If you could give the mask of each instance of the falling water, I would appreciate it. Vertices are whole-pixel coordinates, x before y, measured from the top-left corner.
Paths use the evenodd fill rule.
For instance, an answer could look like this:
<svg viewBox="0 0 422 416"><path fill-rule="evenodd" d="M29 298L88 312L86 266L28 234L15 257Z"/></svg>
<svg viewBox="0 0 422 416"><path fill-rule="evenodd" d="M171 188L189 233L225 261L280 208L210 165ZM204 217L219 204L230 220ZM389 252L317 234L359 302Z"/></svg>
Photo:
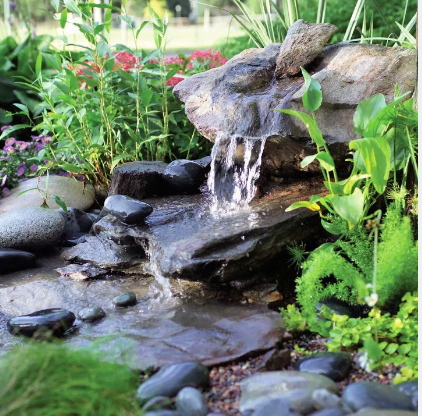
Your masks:
<svg viewBox="0 0 422 416"><path fill-rule="evenodd" d="M211 194L211 212L217 214L231 214L247 206L254 196L256 191L256 181L259 177L262 160L262 156L265 144L265 138L254 138L233 136L219 135L216 139L211 155L212 159L210 173L208 179L208 188Z"/></svg>

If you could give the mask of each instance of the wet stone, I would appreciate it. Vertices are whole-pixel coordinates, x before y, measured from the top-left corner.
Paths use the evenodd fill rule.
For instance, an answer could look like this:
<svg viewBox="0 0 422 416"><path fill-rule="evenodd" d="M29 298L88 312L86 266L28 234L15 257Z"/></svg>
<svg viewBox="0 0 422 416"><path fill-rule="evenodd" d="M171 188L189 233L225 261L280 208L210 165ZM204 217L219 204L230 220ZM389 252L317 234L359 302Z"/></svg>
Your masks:
<svg viewBox="0 0 422 416"><path fill-rule="evenodd" d="M358 382L360 383L349 384L345 389L342 396L342 401L345 406L356 412L365 408L381 409L400 410L411 410L413 409L410 397L399 391L395 387L373 382Z"/></svg>
<svg viewBox="0 0 422 416"><path fill-rule="evenodd" d="M314 412L308 416L343 416L347 413L345 411L339 408L326 408L328 409L323 409L316 412Z"/></svg>
<svg viewBox="0 0 422 416"><path fill-rule="evenodd" d="M70 207L71 208L67 208L68 212L67 214L61 209L57 212L60 212L65 220L65 225L63 233L61 237L63 241L71 240L69 241L75 241L79 239L89 232L92 226L93 221L90 215L79 209L74 208Z"/></svg>
<svg viewBox="0 0 422 416"><path fill-rule="evenodd" d="M33 254L25 251L7 248L0 248L0 274L11 273L19 270L23 270L29 268L34 267L36 263L36 256Z"/></svg>
<svg viewBox="0 0 422 416"><path fill-rule="evenodd" d="M110 214L124 223L130 225L142 224L147 216L148 216L152 213L153 209L150 205L136 199L123 195L112 195L105 200L104 207L100 215L100 217Z"/></svg>
<svg viewBox="0 0 422 416"><path fill-rule="evenodd" d="M251 416L270 416L274 415L293 416L300 416L300 414L293 410L290 405L286 400L278 398L274 398L276 399L271 399L260 404L259 404L251 414Z"/></svg>
<svg viewBox="0 0 422 416"><path fill-rule="evenodd" d="M272 372L258 373L244 380L240 383L241 391L241 396L239 408L242 413L247 416L251 414L260 404L271 399L282 399L289 403L294 411L305 414L316 410L313 403L312 394L315 389L322 388L326 389L333 393L337 393L337 386L332 380L324 376L296 371L274 371Z"/></svg>
<svg viewBox="0 0 422 416"><path fill-rule="evenodd" d="M205 179L206 172L206 168L193 161L183 160L176 160L168 165L164 173L163 178L169 188L171 193L193 193L198 192L199 187L201 186Z"/></svg>
<svg viewBox="0 0 422 416"><path fill-rule="evenodd" d="M414 381L409 381L401 383L395 386L399 391L411 398L412 402L413 410L417 411L418 407L418 380L412 380Z"/></svg>
<svg viewBox="0 0 422 416"><path fill-rule="evenodd" d="M21 335L31 337L36 334L47 331L51 331L54 336L62 336L67 330L71 328L75 320L75 315L71 312L67 310L59 308L42 310L26 315L18 316L10 319L7 323L7 327L10 333L16 335Z"/></svg>
<svg viewBox="0 0 422 416"><path fill-rule="evenodd" d="M316 389L312 394L312 398L315 409L329 409L336 408L340 407L341 403L341 399L336 395L332 393L325 389Z"/></svg>
<svg viewBox="0 0 422 416"><path fill-rule="evenodd" d="M106 316L106 315L104 311L101 307L89 307L83 309L79 311L78 316L82 321L92 322L97 321L101 319Z"/></svg>
<svg viewBox="0 0 422 416"><path fill-rule="evenodd" d="M340 352L325 352L323 353L318 353L302 358L297 362L296 367L298 371L306 372L316 374L324 375L335 381L343 381L349 374L351 362L349 354Z"/></svg>
<svg viewBox="0 0 422 416"><path fill-rule="evenodd" d="M122 294L121 294L113 298L113 303L115 306L124 307L131 306L135 305L137 301L135 293L131 292L127 292Z"/></svg>
<svg viewBox="0 0 422 416"><path fill-rule="evenodd" d="M152 398L157 396L174 397L185 387L207 387L209 384L209 373L208 368L198 362L184 362L182 363L174 364L164 367L142 384L137 391L137 400L142 404L146 402Z"/></svg>
<svg viewBox="0 0 422 416"><path fill-rule="evenodd" d="M208 413L208 408L204 397L201 392L196 389L192 387L185 387L177 394L176 401L176 407L177 411L180 415L187 416L206 416Z"/></svg>

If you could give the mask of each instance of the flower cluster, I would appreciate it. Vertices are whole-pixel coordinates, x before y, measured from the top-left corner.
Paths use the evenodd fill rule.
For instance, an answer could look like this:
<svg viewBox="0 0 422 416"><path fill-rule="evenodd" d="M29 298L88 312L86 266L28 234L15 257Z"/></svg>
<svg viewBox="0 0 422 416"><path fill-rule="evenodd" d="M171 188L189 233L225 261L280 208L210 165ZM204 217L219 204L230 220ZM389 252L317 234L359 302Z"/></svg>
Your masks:
<svg viewBox="0 0 422 416"><path fill-rule="evenodd" d="M211 49L202 51L201 50L193 52L190 56L186 57L182 55L165 58L163 61L166 67L170 69L179 68L179 70L175 76L166 81L166 85L172 88L184 79L184 77L177 76L177 74L185 75L190 75L197 72L202 72L206 70L224 65L228 61L220 51L215 52ZM139 65L136 56L128 52L117 52L114 56L114 60L115 64L112 70L120 69L126 72L139 68L142 69L145 65ZM92 79L89 73L91 71L99 73L100 69L99 65L89 61L85 61L85 64L80 64L75 67L71 64L68 65L68 68L74 71L76 76L83 76ZM159 61L151 60L150 65L158 65ZM79 85L87 88L86 84L82 83Z"/></svg>
<svg viewBox="0 0 422 416"><path fill-rule="evenodd" d="M7 138L1 151L0 149L0 197L5 197L9 195L12 188L17 186L21 182L26 181L38 171L40 162L34 161L37 158L38 152L44 148L48 142L52 140L50 136L31 136L31 141L21 141L17 140L13 137ZM69 174L65 172L56 172L61 176L68 176ZM12 126L2 126L1 131L5 130ZM44 164L51 163L45 159Z"/></svg>

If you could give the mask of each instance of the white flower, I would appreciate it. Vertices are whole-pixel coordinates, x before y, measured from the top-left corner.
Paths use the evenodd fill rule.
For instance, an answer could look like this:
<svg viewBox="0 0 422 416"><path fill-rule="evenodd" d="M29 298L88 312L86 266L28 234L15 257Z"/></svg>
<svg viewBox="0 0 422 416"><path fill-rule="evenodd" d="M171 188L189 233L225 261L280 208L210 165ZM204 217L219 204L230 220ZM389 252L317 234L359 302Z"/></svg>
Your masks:
<svg viewBox="0 0 422 416"><path fill-rule="evenodd" d="M378 295L375 293L373 293L369 296L365 297L365 302L366 302L368 306L372 307L375 306L378 301Z"/></svg>

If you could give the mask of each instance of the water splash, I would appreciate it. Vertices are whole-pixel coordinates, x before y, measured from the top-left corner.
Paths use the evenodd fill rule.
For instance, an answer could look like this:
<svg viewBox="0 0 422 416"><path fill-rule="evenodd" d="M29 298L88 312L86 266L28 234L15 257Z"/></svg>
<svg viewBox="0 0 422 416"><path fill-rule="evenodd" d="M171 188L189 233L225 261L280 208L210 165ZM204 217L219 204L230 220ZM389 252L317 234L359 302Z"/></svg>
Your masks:
<svg viewBox="0 0 422 416"><path fill-rule="evenodd" d="M221 134L216 139L211 155L212 159L210 171L208 179L208 188L211 194L211 199L210 208L212 213L217 214L230 214L238 212L241 208L246 208L255 195L256 191L256 181L259 177L263 151L265 146L265 138L256 138L232 136L228 136Z"/></svg>

